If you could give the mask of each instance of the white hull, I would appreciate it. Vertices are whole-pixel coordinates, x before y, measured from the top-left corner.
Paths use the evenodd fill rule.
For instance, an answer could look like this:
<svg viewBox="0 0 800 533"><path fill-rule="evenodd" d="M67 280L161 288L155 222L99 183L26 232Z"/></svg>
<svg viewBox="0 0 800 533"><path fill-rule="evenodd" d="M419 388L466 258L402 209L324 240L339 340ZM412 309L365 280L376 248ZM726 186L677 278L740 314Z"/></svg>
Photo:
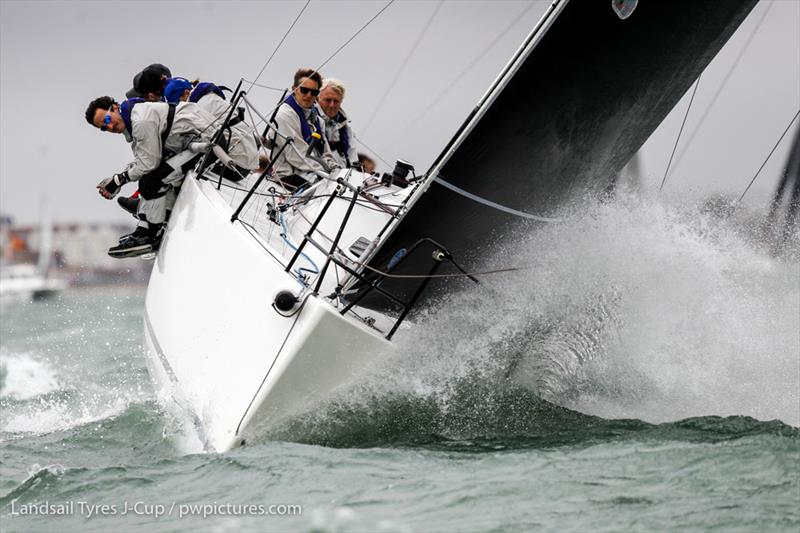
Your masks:
<svg viewBox="0 0 800 533"><path fill-rule="evenodd" d="M206 449L220 452L260 438L289 418L309 410L336 390L357 378L370 364L384 356L392 346L383 333L348 315L344 315L324 296L332 286L326 282L319 296L306 291L299 312L290 317L281 316L272 305L276 294L283 290L300 293L300 283L284 270L286 252L239 222L230 223L233 210L213 183L187 177L169 223L168 230L153 267L145 303L145 334L151 372L158 386L193 420ZM320 265L322 260L307 247L308 252Z"/></svg>

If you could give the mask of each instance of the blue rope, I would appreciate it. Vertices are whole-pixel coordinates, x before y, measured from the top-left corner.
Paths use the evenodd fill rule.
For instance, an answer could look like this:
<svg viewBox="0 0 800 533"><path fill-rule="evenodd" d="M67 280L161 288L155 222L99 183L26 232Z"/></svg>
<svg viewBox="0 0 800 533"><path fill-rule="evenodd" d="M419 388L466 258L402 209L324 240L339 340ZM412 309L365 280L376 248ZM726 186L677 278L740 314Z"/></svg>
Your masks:
<svg viewBox="0 0 800 533"><path fill-rule="evenodd" d="M314 270L302 267L298 267L294 272L297 280L302 286L306 286L303 278L303 273L314 274L319 274L319 267L314 263L312 259L301 251L300 256L310 263ZM280 235L283 241L296 252L298 248L288 239L288 230L284 220L283 213L279 211L279 220L281 225L282 231Z"/></svg>

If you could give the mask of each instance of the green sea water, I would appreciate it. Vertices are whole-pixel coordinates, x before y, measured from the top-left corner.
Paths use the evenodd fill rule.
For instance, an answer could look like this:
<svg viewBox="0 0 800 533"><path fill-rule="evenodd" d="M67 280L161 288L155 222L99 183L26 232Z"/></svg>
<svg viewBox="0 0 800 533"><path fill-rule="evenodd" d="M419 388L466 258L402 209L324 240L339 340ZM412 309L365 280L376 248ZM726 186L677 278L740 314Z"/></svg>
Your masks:
<svg viewBox="0 0 800 533"><path fill-rule="evenodd" d="M798 531L800 527L800 339L795 328L800 320L800 278L796 263L777 263L715 234L688 232L679 224L644 218L628 222L625 243L606 240L590 226L542 233L507 257L537 261L536 276L503 280L433 306L417 317L418 329L398 336L399 355L378 365L368 380L342 393L322 409L292 421L262 441L225 454L201 454L187 448L177 422L160 405L147 374L142 335L143 288L73 289L55 300L3 308L0 324L0 530L5 531L648 531ZM598 225L619 233L625 217L616 211ZM563 261L571 249L589 251L583 261Z"/></svg>

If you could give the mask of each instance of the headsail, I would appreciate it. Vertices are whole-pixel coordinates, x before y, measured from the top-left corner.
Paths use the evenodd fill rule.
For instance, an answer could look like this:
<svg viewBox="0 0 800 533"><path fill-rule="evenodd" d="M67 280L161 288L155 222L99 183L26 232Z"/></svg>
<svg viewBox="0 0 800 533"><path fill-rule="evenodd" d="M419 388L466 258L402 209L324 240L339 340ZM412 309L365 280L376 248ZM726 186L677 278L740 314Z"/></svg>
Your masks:
<svg viewBox="0 0 800 533"><path fill-rule="evenodd" d="M444 244L466 268L474 266L488 247L511 226L527 222L508 211L519 211L546 218L575 194L601 193L663 120L756 4L756 0L721 0L713 2L642 2L623 20L614 9L615 2L557 1L553 4L510 63L433 164L427 177L429 187L373 257L372 267L384 270L388 260L400 249L425 236ZM433 181L433 177L447 181L459 189L489 201L481 203ZM421 273L426 269L409 258L396 273ZM389 284L396 291L403 281L394 281ZM492 203L510 208L503 210L492 207Z"/></svg>

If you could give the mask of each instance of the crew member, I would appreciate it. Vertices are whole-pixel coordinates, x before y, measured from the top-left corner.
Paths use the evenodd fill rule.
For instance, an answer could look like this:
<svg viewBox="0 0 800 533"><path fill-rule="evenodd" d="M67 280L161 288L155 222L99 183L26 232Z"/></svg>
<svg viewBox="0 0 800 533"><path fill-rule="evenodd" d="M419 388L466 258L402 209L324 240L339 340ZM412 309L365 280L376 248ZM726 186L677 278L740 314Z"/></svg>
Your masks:
<svg viewBox="0 0 800 533"><path fill-rule="evenodd" d="M355 137L346 114L341 108L346 89L341 81L332 78L328 78L323 81L318 100L318 105L324 120L325 134L334 156L340 167L345 168L358 166L358 156L355 145Z"/></svg>
<svg viewBox="0 0 800 533"><path fill-rule="evenodd" d="M358 161L360 164L362 171L369 174L376 174L376 163L372 158L362 152L357 154Z"/></svg>
<svg viewBox="0 0 800 533"><path fill-rule="evenodd" d="M244 121L244 109L241 108L234 112L221 141L235 166L231 169L223 166L220 171L223 177L235 181L239 181L259 166L258 149L252 130ZM230 113L231 104L227 102L221 87L209 82L202 82L194 85L187 95L186 88L187 80L178 78L179 90L183 89L180 99L184 101L194 102L214 117L215 125L222 124ZM169 80L164 93L168 101L175 97L171 86L173 82Z"/></svg>
<svg viewBox="0 0 800 533"><path fill-rule="evenodd" d="M342 168L335 159L325 138L322 122L314 105L322 84L322 78L316 70L306 68L297 71L293 78L292 92L279 107L274 118L274 129L267 134L267 145L272 148L274 154L281 154L276 159L273 168L275 179L288 190L295 190L317 180L316 170L328 172ZM314 134L321 136L313 156L318 160L306 156ZM281 150L288 140L291 139L291 145Z"/></svg>
<svg viewBox="0 0 800 533"><path fill-rule="evenodd" d="M132 144L135 159L125 170L101 181L96 187L105 199L112 199L126 183L137 180L141 197L137 212L139 222L134 232L120 238L119 245L108 249L111 257L130 257L143 254L157 249L166 213L175 200L174 186L179 184L183 177L183 172L195 164L197 158L183 165L181 169L175 170L165 162L168 157L183 150L193 141L209 141L215 132L211 126L213 118L196 104L182 103L176 106L161 102L146 102L140 99L131 99L118 104L111 97L105 96L93 100L88 106L85 117L88 122L102 131L124 135Z"/></svg>
<svg viewBox="0 0 800 533"><path fill-rule="evenodd" d="M147 101L161 101L162 99L164 86L167 79L171 78L171 72L169 68L161 64L151 64L135 75L133 79L133 86L126 94L126 98L141 98Z"/></svg>

